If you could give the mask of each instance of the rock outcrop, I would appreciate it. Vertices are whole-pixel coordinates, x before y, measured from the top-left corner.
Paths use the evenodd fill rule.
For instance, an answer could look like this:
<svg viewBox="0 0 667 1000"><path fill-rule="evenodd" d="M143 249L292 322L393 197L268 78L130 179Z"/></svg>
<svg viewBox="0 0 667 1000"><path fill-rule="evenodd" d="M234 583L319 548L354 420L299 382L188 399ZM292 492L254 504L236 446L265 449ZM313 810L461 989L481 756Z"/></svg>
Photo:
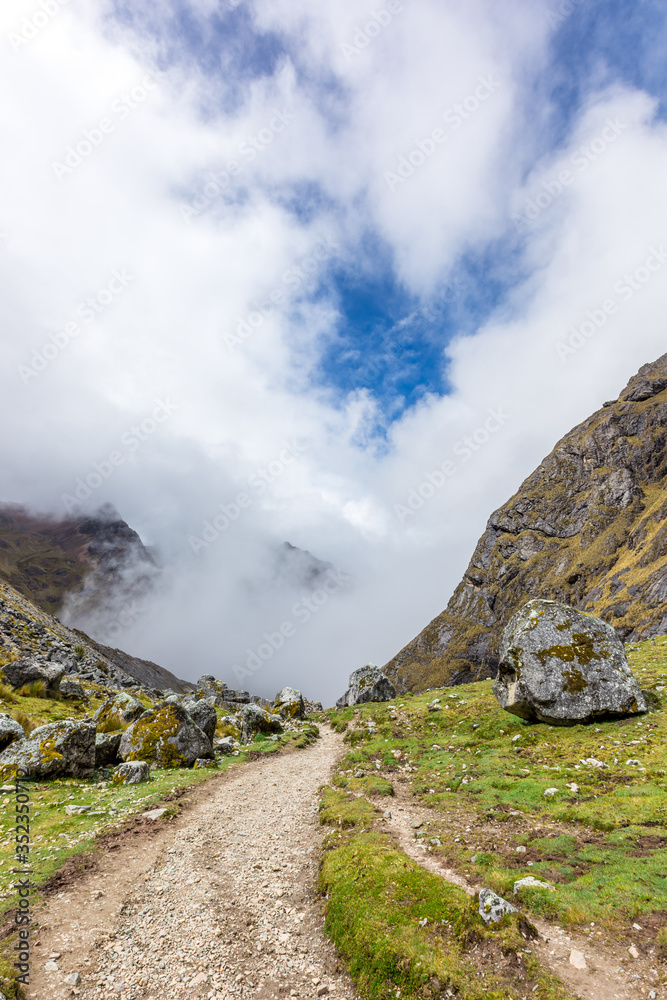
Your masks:
<svg viewBox="0 0 667 1000"><path fill-rule="evenodd" d="M387 702L396 696L396 689L380 668L373 664L367 664L350 674L348 690L337 702L338 708L369 702Z"/></svg>
<svg viewBox="0 0 667 1000"><path fill-rule="evenodd" d="M45 692L49 694L58 694L61 680L65 672L65 667L61 664L46 664L34 659L26 659L12 661L4 665L2 669L6 679L15 689L19 689L26 685L37 682L43 683L45 687Z"/></svg>
<svg viewBox="0 0 667 1000"><path fill-rule="evenodd" d="M284 687L276 696L273 705L273 711L286 719L292 719L296 718L301 719L305 717L305 706L303 696L299 690L291 687Z"/></svg>
<svg viewBox="0 0 667 1000"><path fill-rule="evenodd" d="M211 706L207 700L201 699L197 700L188 698L182 701L182 706L200 729L204 732L208 739L212 741L214 736L217 722L217 715L214 707Z"/></svg>
<svg viewBox="0 0 667 1000"><path fill-rule="evenodd" d="M557 602L534 599L516 613L503 631L498 675L493 686L493 691L502 709L523 719L559 725L574 725L607 716L631 715L646 711L646 704L638 683L628 665L623 646L612 627L599 619Z"/></svg>
<svg viewBox="0 0 667 1000"><path fill-rule="evenodd" d="M241 728L241 742L246 743L252 742L258 733L278 733L282 731L282 725L280 717L271 714L257 705L250 704L244 706L240 714Z"/></svg>
<svg viewBox="0 0 667 1000"><path fill-rule="evenodd" d="M97 733L95 741L95 768L97 769L114 766L119 763L119 751L122 735L122 731L117 732L103 733Z"/></svg>
<svg viewBox="0 0 667 1000"><path fill-rule="evenodd" d="M512 498L492 515L463 578L443 612L383 668L400 690L420 690L495 676L498 666L501 627L529 598L554 599L599 617L613 626L624 641L638 641L667 631L667 354L639 371L616 401L609 402L563 438Z"/></svg>
<svg viewBox="0 0 667 1000"><path fill-rule="evenodd" d="M125 761L146 761L161 768L178 767L191 767L196 759L211 756L211 742L182 706L170 703L162 703L142 715L125 730L120 743L119 756Z"/></svg>
<svg viewBox="0 0 667 1000"><path fill-rule="evenodd" d="M39 727L31 733L29 738L12 743L0 756L0 775L8 777L19 771L23 777L34 779L69 776L83 778L92 776L95 766L95 746L96 728L94 723L68 719Z"/></svg>
<svg viewBox="0 0 667 1000"><path fill-rule="evenodd" d="M98 708L93 717L99 726L103 724L116 721L127 723L133 722L145 712L145 706L137 699L125 692L119 692L115 697L106 701Z"/></svg>

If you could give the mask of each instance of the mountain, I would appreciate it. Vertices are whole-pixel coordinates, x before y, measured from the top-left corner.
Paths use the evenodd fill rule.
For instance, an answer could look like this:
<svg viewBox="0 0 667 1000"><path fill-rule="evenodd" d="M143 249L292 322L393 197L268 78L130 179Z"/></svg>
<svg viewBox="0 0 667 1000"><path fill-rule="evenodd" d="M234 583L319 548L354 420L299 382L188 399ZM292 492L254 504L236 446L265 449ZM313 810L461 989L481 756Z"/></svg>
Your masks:
<svg viewBox="0 0 667 1000"><path fill-rule="evenodd" d="M79 630L69 628L33 603L9 584L0 580L0 666L12 660L28 657L42 661L53 660L67 664L67 675L75 675L77 679L121 688L137 686L162 691L169 689L182 694L195 686L181 680L164 668L121 651L101 645Z"/></svg>
<svg viewBox="0 0 667 1000"><path fill-rule="evenodd" d="M611 401L566 435L507 503L492 514L465 573L444 611L383 668L401 690L414 690L496 676L500 631L512 614L533 597L556 599L596 615L613 625L624 642L636 641L667 632L667 354L642 368L615 401Z"/></svg>
<svg viewBox="0 0 667 1000"><path fill-rule="evenodd" d="M158 571L150 552L144 546L138 534L123 521L113 507L105 505L93 515L58 519L32 512L17 504L0 504L0 577L43 610L55 615L67 608L68 618L78 621L107 607L146 593Z"/></svg>

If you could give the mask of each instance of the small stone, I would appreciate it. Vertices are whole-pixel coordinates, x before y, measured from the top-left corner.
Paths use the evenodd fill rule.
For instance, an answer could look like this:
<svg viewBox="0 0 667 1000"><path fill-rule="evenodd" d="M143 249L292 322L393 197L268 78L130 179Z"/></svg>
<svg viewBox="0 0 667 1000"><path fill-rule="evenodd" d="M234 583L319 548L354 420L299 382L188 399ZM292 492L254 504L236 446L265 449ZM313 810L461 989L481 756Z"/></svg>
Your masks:
<svg viewBox="0 0 667 1000"><path fill-rule="evenodd" d="M515 882L513 887L513 891L515 895L519 892L521 888L528 887L546 888L555 891L554 886L546 882L538 880L532 876L528 876Z"/></svg>
<svg viewBox="0 0 667 1000"><path fill-rule="evenodd" d="M579 791L579 787L577 783L573 782L567 785L567 787L573 794L577 794Z"/></svg>
<svg viewBox="0 0 667 1000"><path fill-rule="evenodd" d="M628 952L633 959L637 959L640 957L640 953L634 944L628 948Z"/></svg>
<svg viewBox="0 0 667 1000"><path fill-rule="evenodd" d="M59 967L56 961L48 961L44 967L46 972L55 972L59 971Z"/></svg>
<svg viewBox="0 0 667 1000"><path fill-rule="evenodd" d="M76 972L69 974L65 979L65 984L73 986L78 986L81 982L81 976Z"/></svg>
<svg viewBox="0 0 667 1000"><path fill-rule="evenodd" d="M324 996L328 994L329 990L328 986L324 984L320 984L317 988L316 992L318 997Z"/></svg>
<svg viewBox="0 0 667 1000"><path fill-rule="evenodd" d="M440 847L442 846L442 841L438 838L431 838L429 842L431 844L435 846Z"/></svg>
<svg viewBox="0 0 667 1000"><path fill-rule="evenodd" d="M384 819L388 820L392 818L392 815L390 810L386 810L383 815Z"/></svg>
<svg viewBox="0 0 667 1000"><path fill-rule="evenodd" d="M156 821L167 812L167 808L157 808L146 812L142 814L143 817L148 819L151 821Z"/></svg>
<svg viewBox="0 0 667 1000"><path fill-rule="evenodd" d="M479 896L479 914L486 923L500 921L505 914L518 912L516 908L510 903L489 889L481 889Z"/></svg>
<svg viewBox="0 0 667 1000"><path fill-rule="evenodd" d="M524 846L521 845L516 847L516 853L526 853L528 849Z"/></svg>
<svg viewBox="0 0 667 1000"><path fill-rule="evenodd" d="M552 787L553 788L548 788L544 791L543 796L544 797L552 797L558 794L558 788Z"/></svg>
<svg viewBox="0 0 667 1000"><path fill-rule="evenodd" d="M420 829L423 825L423 821L421 820L415 820L412 824L412 828L415 829Z"/></svg>
<svg viewBox="0 0 667 1000"><path fill-rule="evenodd" d="M587 965L585 957L583 953L574 949L570 951L569 962L575 968L581 970L587 970Z"/></svg>
<svg viewBox="0 0 667 1000"><path fill-rule="evenodd" d="M641 926L635 923L633 923L633 929L637 930L638 931L642 931L643 929Z"/></svg>

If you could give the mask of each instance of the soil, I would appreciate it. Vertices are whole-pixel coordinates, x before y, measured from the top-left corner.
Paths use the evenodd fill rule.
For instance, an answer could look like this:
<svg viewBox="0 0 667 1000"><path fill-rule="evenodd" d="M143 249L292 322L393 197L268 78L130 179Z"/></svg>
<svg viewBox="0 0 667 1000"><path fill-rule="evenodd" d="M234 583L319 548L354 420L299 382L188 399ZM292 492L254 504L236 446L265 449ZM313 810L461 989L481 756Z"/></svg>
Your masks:
<svg viewBox="0 0 667 1000"><path fill-rule="evenodd" d="M331 942L324 936L321 900L316 893L317 861L323 835L318 820L318 788L328 780L343 749L341 738L322 726L320 739L308 750L264 756L192 790L179 801L188 808L173 821L143 819L104 839L98 858L59 873L41 910L36 913L40 943L34 948L29 997L33 1000L62 1000L76 996L86 1000L161 1000L182 997L240 1000L328 997L341 1000L357 996ZM64 981L75 972L82 978L76 986Z"/></svg>

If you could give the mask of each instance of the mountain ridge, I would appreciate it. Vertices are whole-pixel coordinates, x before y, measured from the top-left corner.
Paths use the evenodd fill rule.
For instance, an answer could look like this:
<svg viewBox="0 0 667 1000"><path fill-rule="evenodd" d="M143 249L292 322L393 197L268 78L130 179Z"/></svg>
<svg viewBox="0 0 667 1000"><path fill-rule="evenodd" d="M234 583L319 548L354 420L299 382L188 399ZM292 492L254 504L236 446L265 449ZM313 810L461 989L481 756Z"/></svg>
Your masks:
<svg viewBox="0 0 667 1000"><path fill-rule="evenodd" d="M608 402L564 436L509 500L492 514L463 577L444 611L385 665L384 670L400 690L415 690L495 676L500 628L522 604L535 597L554 599L599 616L613 625L624 641L637 641L667 632L667 493L667 354L641 368L616 399Z"/></svg>

